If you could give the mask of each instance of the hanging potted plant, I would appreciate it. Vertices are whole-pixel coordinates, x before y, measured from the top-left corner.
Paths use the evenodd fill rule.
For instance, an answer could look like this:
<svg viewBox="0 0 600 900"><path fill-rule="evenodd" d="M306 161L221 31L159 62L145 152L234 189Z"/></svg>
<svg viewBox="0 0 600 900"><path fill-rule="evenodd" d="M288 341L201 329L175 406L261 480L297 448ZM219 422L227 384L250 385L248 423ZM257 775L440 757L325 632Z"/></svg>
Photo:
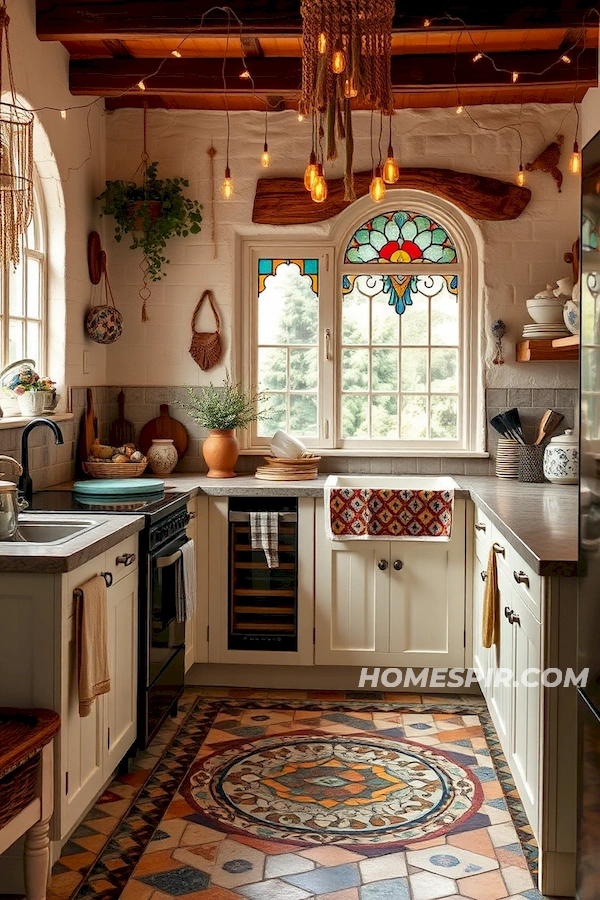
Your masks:
<svg viewBox="0 0 600 900"><path fill-rule="evenodd" d="M228 372L221 388L210 384L197 390L188 386L189 401L178 403L197 424L209 430L209 436L204 440L202 448L204 458L209 470L206 476L214 478L224 478L235 477L234 467L239 456L239 446L234 434L234 429L247 427L252 423L263 418L267 411L258 407L263 401L263 395L250 389L244 389L242 385L233 383Z"/></svg>
<svg viewBox="0 0 600 900"><path fill-rule="evenodd" d="M152 162L143 170L142 185L131 181L107 181L105 189L99 197L102 215L111 215L115 220L115 240L120 243L127 234L131 235L130 249L142 249L145 265L144 287L147 291L146 299L150 296L145 281L160 281L166 274L164 269L170 260L165 257L166 241L175 236L183 237L200 232L202 219L201 204L197 201L184 196L183 189L189 186L189 180L180 177L161 179L157 177L158 162ZM144 306L142 318L146 319Z"/></svg>

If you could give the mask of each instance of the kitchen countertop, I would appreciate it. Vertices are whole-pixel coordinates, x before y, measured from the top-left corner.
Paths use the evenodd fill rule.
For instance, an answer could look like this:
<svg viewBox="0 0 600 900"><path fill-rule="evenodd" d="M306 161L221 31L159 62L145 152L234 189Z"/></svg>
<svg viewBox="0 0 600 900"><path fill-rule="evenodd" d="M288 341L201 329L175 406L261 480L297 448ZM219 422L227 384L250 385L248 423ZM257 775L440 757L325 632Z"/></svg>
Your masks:
<svg viewBox="0 0 600 900"><path fill-rule="evenodd" d="M502 534L532 568L541 575L575 575L578 556L578 486L550 484L527 484L508 479L500 479L494 476L452 476L461 489L455 492L456 499L472 499L488 516ZM244 475L233 479L210 479L200 474L173 473L165 479L166 487L214 496L267 496L322 497L327 475L323 474L311 481L272 483Z"/></svg>
<svg viewBox="0 0 600 900"><path fill-rule="evenodd" d="M459 476L452 476L459 486L455 494L457 499L472 499L488 516L504 537L536 572L543 575L575 575L577 570L578 548L578 487L550 484L525 484L492 476ZM212 479L201 473L173 473L164 479L166 488L189 492L193 496L198 495L241 497L248 496L322 497L327 475L323 474L311 481L268 482L247 475L229 479ZM108 543L97 549L93 543L86 558L85 540L99 537L98 530L56 547L44 547L44 557L36 556L34 547L11 545L11 552L0 550L0 571L67 571L113 544ZM123 530L129 521L140 523L134 530L141 530L142 518L119 516L119 529L112 543L116 543L130 533ZM72 483L64 483L51 489L69 489ZM78 541L80 546L74 550L69 549Z"/></svg>
<svg viewBox="0 0 600 900"><path fill-rule="evenodd" d="M114 516L92 513L67 515L61 514L61 518L92 519L99 522L98 526L58 544L41 544L0 542L0 571L30 573L62 573L71 571L130 536L140 531L144 526L144 516Z"/></svg>

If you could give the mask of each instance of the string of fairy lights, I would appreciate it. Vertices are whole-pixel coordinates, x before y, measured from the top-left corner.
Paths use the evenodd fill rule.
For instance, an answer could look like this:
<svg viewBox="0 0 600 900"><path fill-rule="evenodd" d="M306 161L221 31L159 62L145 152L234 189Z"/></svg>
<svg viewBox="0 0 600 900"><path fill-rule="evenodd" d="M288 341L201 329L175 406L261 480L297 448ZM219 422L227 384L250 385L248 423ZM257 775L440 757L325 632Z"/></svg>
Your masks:
<svg viewBox="0 0 600 900"><path fill-rule="evenodd" d="M226 120L225 153L225 167L220 189L222 198L228 200L234 196L235 190L230 163L231 128L226 67L234 22L239 32L241 51L241 68L237 77L251 81L251 97L265 105L264 140L259 162L267 169L273 161L268 142L268 114L272 107L268 98L262 98L257 94L254 80L248 64L241 39L243 35L243 24L234 10L227 6L215 6L205 11L197 25L181 38L177 46L161 59L155 70L133 83L115 98L120 100L132 91L146 93L149 81L160 73L167 60L183 58L182 49L187 41L202 32L206 18L216 13L223 13L227 18L224 49L221 72ZM479 48L465 21L459 17L448 15L436 18L424 18L423 27L430 28L439 23L456 23L471 42L475 51L471 61L474 66L484 59L489 61L497 73L507 74L508 83L516 84L524 76L542 76L556 67L574 65L578 70L579 58L586 49L587 26L594 15L600 24L600 10L591 8L583 15L580 32L569 47L559 49L555 60L540 71L521 71L505 69L497 65L493 55ZM304 185L315 203L325 202L328 192L322 147L323 129L323 114L315 114L311 117L312 135L311 153L304 174ZM373 201L380 202L384 199L386 187L394 184L400 179L400 165L394 153L392 137L392 117L389 115L389 137L386 158L382 159L381 146L384 116L380 115L377 165L372 152L372 176L369 192ZM519 165L515 178L517 185L525 185L525 170L523 164L523 143L521 131L517 125L504 125L497 128L489 128L478 123L461 99L459 85L456 81L457 105L454 112L459 116L466 115L478 129L486 131L509 129L517 133L519 140ZM578 143L580 113L575 99L578 83L576 76L572 106L576 115L575 139L569 161L569 170L574 176L581 173L581 156ZM72 111L87 110L104 100L101 96L88 103L61 108L48 106L29 108L31 112L56 111L64 121ZM341 51L332 55L331 66L334 73L343 77L345 62ZM353 97L351 79L346 79L345 96ZM371 118L371 149L373 146L373 112ZM299 112L297 118L299 122L304 121L305 116ZM325 53L325 35L320 50ZM459 41L456 41L456 55L459 55Z"/></svg>

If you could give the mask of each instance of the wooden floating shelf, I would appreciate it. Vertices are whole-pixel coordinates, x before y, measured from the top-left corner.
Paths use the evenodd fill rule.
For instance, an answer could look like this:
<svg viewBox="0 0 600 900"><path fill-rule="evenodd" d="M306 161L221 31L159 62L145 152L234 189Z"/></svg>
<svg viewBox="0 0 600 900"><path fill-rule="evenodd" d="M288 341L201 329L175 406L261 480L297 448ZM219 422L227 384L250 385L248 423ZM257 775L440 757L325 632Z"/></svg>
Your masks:
<svg viewBox="0 0 600 900"><path fill-rule="evenodd" d="M579 357L579 334L552 340L525 340L516 344L516 362L543 361L577 361Z"/></svg>

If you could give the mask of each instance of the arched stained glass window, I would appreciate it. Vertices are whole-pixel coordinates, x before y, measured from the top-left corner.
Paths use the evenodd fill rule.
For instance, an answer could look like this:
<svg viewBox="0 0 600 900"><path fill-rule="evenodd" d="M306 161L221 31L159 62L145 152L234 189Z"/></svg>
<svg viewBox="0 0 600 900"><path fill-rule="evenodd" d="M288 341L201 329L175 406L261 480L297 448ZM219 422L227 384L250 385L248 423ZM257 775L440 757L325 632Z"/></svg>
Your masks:
<svg viewBox="0 0 600 900"><path fill-rule="evenodd" d="M458 262L456 247L445 229L439 225L428 216L421 213L400 210L379 215L362 224L352 236L346 248L344 262L352 264L378 263L385 264L439 263L449 264Z"/></svg>

